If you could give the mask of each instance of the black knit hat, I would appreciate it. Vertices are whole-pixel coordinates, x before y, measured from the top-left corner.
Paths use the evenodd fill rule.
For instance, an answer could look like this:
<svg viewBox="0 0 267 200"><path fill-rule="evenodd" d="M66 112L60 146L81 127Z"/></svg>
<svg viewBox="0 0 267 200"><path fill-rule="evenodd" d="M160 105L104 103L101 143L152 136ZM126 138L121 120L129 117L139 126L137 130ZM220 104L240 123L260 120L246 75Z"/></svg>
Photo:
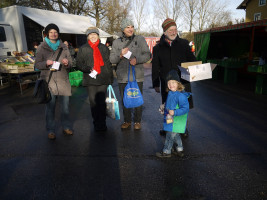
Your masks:
<svg viewBox="0 0 267 200"><path fill-rule="evenodd" d="M44 32L47 36L49 32L51 29L52 29L56 30L58 33L59 35L59 29L57 25L52 23L48 24L45 28Z"/></svg>
<svg viewBox="0 0 267 200"><path fill-rule="evenodd" d="M180 78L176 70L172 70L167 74L166 78L166 82L168 82L170 80L175 80L179 82L180 82Z"/></svg>

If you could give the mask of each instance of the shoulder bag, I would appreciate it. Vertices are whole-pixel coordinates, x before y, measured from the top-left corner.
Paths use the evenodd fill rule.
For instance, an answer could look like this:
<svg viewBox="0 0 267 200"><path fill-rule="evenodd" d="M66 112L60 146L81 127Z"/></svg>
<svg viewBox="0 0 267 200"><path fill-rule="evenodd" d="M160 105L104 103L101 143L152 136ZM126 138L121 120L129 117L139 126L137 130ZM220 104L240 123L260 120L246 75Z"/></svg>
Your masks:
<svg viewBox="0 0 267 200"><path fill-rule="evenodd" d="M51 79L53 71L50 71L49 76L48 82L45 81L47 80L39 79L37 80L34 88L33 95L34 101L39 104L45 104L50 102L51 100L51 93L49 89L49 83ZM55 61L59 61L58 60L61 54L63 49L61 48L59 52Z"/></svg>

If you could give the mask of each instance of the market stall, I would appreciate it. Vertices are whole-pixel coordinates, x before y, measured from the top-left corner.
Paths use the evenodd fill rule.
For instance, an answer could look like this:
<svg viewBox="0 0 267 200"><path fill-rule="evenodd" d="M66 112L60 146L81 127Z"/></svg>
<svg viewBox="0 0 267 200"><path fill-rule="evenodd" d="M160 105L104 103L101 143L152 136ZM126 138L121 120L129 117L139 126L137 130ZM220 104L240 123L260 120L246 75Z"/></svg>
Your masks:
<svg viewBox="0 0 267 200"><path fill-rule="evenodd" d="M218 64L218 66L214 73L223 73L225 83L237 83L237 78L239 73L249 73L248 68L249 65L257 65L262 51L266 48L267 40L267 19L251 22L222 27L214 28L204 31L195 33L195 37L196 55L198 60L202 60L202 62L212 62ZM215 78L219 76L215 74ZM219 71L221 67L223 70Z"/></svg>
<svg viewBox="0 0 267 200"><path fill-rule="evenodd" d="M30 83L35 82L38 77L39 71L34 69L34 63L35 59L32 53L33 52L15 52L15 51L9 56L1 57L0 60L0 71L1 77L2 77L6 76L10 87L11 85L11 81L14 76L19 85L21 94L23 94L23 85L27 85Z"/></svg>

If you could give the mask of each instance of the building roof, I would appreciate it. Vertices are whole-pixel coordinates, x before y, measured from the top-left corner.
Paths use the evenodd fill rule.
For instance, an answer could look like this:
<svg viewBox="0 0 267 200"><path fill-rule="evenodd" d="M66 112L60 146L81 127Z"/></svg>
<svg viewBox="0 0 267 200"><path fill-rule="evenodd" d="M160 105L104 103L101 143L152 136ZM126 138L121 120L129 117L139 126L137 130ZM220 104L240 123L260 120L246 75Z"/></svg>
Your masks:
<svg viewBox="0 0 267 200"><path fill-rule="evenodd" d="M245 0L235 9L246 9L247 5L250 0Z"/></svg>
<svg viewBox="0 0 267 200"><path fill-rule="evenodd" d="M251 27L263 26L267 26L267 19L262 19L264 20L261 20L249 22L238 24L231 25L227 26L212 28L204 31L198 32L193 33L195 34L200 34L210 32L219 32L235 30L248 28Z"/></svg>

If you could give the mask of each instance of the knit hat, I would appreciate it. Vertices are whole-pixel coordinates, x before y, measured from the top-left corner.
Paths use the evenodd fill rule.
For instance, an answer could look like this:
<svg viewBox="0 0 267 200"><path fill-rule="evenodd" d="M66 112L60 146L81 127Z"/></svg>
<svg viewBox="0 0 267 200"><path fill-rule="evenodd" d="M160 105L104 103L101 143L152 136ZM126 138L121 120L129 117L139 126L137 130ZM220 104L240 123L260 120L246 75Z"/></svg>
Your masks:
<svg viewBox="0 0 267 200"><path fill-rule="evenodd" d="M125 18L124 18L121 23L121 27L120 25L122 31L124 31L124 29L128 26L132 26L130 25L134 26L134 24L131 19Z"/></svg>
<svg viewBox="0 0 267 200"><path fill-rule="evenodd" d="M87 37L90 33L97 33L99 36L99 31L97 27L89 27L86 31L86 33L85 33Z"/></svg>
<svg viewBox="0 0 267 200"><path fill-rule="evenodd" d="M58 33L59 35L59 29L57 25L52 23L51 23L46 26L44 31L47 36L48 36L49 31L52 29L56 30Z"/></svg>
<svg viewBox="0 0 267 200"><path fill-rule="evenodd" d="M169 71L169 72L166 77L166 82L168 82L170 80L175 80L179 82L180 82L180 78L176 70L173 70Z"/></svg>
<svg viewBox="0 0 267 200"><path fill-rule="evenodd" d="M174 20L169 18L167 18L162 24L163 31L165 32L169 27L173 26L177 26Z"/></svg>

